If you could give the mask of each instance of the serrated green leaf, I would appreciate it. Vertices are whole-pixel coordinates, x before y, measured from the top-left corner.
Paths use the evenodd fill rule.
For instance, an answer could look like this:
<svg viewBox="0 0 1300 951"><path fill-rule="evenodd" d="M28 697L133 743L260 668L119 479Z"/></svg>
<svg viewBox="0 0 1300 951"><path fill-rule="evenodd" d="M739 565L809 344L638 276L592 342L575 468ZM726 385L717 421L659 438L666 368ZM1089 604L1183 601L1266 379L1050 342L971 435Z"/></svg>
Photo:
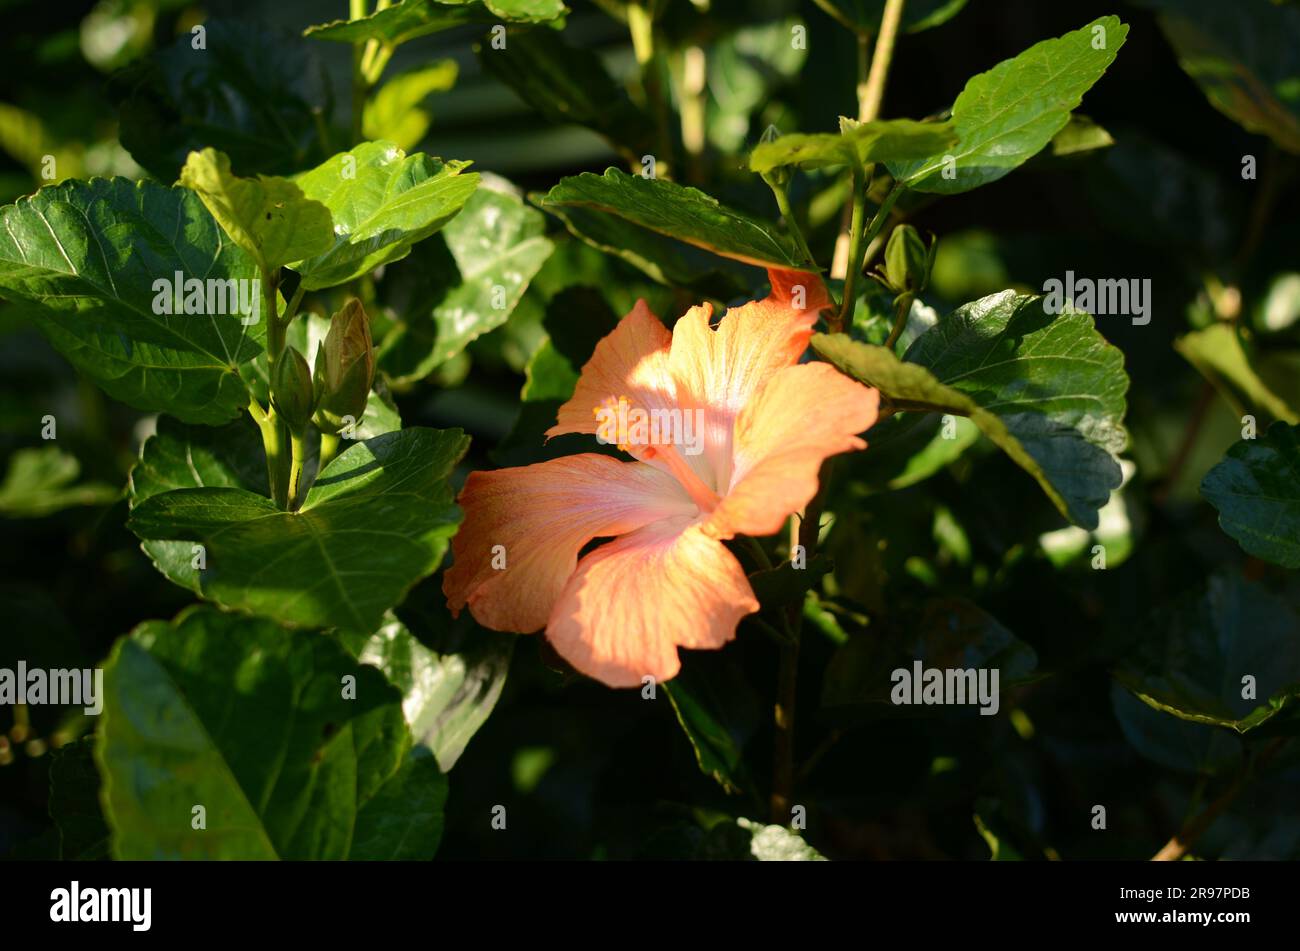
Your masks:
<svg viewBox="0 0 1300 951"><path fill-rule="evenodd" d="M1249 553L1288 568L1300 568L1300 428L1277 421L1262 438L1241 440L1229 449L1224 459L1207 474L1201 486L1202 495L1219 511L1219 525Z"/></svg>
<svg viewBox="0 0 1300 951"><path fill-rule="evenodd" d="M1233 575L1212 576L1207 591L1162 608L1144 632L1136 652L1127 658L1115 674L1117 681L1150 707L1188 721L1222 727L1242 735L1267 726L1270 731L1300 736L1300 643L1294 635L1300 628L1300 616L1290 604L1266 588Z"/></svg>
<svg viewBox="0 0 1300 951"><path fill-rule="evenodd" d="M226 607L261 614L294 626L335 627L351 631L372 631L415 582L436 570L461 516L446 478L469 444L460 431L409 428L354 444L331 462L317 478L298 512L280 512L268 498L239 487L186 488L155 494L135 505L128 526L143 539L198 541L204 547L205 566L197 578L202 595Z"/></svg>
<svg viewBox="0 0 1300 951"><path fill-rule="evenodd" d="M602 176L588 173L562 179L542 200L542 207L563 206L589 207L619 216L635 224L727 257L757 266L807 270L811 267L803 260L792 238L774 224L722 205L715 199L696 189L657 179L631 175L610 167Z"/></svg>
<svg viewBox="0 0 1300 951"><path fill-rule="evenodd" d="M28 518L41 517L73 506L109 504L121 496L119 490L102 483L75 484L80 471L80 465L76 457L54 446L16 450L10 458L4 478L0 483L0 516L11 518Z"/></svg>
<svg viewBox="0 0 1300 951"><path fill-rule="evenodd" d="M425 276L420 295L405 305L397 315L399 323L384 339L378 354L379 368L398 382L419 380L463 350L471 341L505 323L553 249L553 243L545 237L545 217L510 194L481 188L471 196L463 211L448 224L443 234L453 267Z"/></svg>
<svg viewBox="0 0 1300 951"><path fill-rule="evenodd" d="M332 214L335 234L333 248L292 265L309 291L345 283L380 266L406 257L413 245L438 231L460 211L479 184L477 173L460 174L469 162L445 161L418 153L409 156L389 142L366 142L294 178L306 197L324 204Z"/></svg>
<svg viewBox="0 0 1300 951"><path fill-rule="evenodd" d="M434 93L447 91L454 85L458 72L456 60L445 59L396 75L385 82L365 104L363 119L363 134L366 139L390 141L402 149L411 149L422 140L432 121L430 113L421 106L424 100Z"/></svg>
<svg viewBox="0 0 1300 951"><path fill-rule="evenodd" d="M1066 518L1083 528L1096 529L1099 511L1122 480L1118 456L1128 441L1123 422L1128 381L1123 369L1123 355L1096 332L1091 316L1085 313L1047 314L1042 299L1005 291L961 307L918 338L902 360L887 349L853 341L845 335L815 335L812 347L843 371L876 388L900 410L933 411L968 416L978 428L1032 476Z"/></svg>
<svg viewBox="0 0 1300 951"><path fill-rule="evenodd" d="M1084 95L1104 73L1125 41L1129 27L1114 16L1106 16L1064 36L1039 42L1022 53L969 80L952 107L952 120L960 141L951 149L920 160L888 163L895 178L914 190L944 194L957 194L1001 178L1047 146L1067 122Z"/></svg>
<svg viewBox="0 0 1300 951"><path fill-rule="evenodd" d="M248 404L248 394L239 372L262 351L266 324L258 310L242 318L230 290L253 286L259 272L251 257L227 240L196 194L189 190L115 178L65 182L0 209L0 293L26 309L55 348L113 397L144 411L166 411L189 422L216 424L230 420ZM204 290L198 312L173 312L188 299L189 289L175 286L178 273L183 283L202 282Z"/></svg>
<svg viewBox="0 0 1300 951"><path fill-rule="evenodd" d="M105 697L96 756L104 782L103 797L115 859L342 859L349 856L361 812L398 770L410 744L397 693L375 669L357 665L337 643L321 635L287 630L266 619L242 617L196 606L169 622L147 621L117 643L105 667ZM204 828L196 828L195 806L203 806Z"/></svg>
<svg viewBox="0 0 1300 951"><path fill-rule="evenodd" d="M229 157L210 148L190 153L180 176L180 184L195 191L228 236L258 263L264 283L277 278L282 265L325 253L334 243L333 226L329 210L319 202L306 199L297 184L283 178L273 177L239 178L231 173Z"/></svg>
<svg viewBox="0 0 1300 951"><path fill-rule="evenodd" d="M487 23L509 22L536 23L553 22L569 11L560 0L458 0L404 0L399 3L356 20L338 20L309 27L304 31L305 35L317 39L352 43L374 39L394 47L413 39L472 22Z"/></svg>
<svg viewBox="0 0 1300 951"><path fill-rule="evenodd" d="M813 134L797 133L781 136L770 142L761 143L752 150L749 163L751 171L762 174L779 167L795 165L807 169L838 165L922 158L956 145L958 139L952 122L929 123L906 119L895 119L864 123L842 120L844 128L840 134L824 133Z"/></svg>
<svg viewBox="0 0 1300 951"><path fill-rule="evenodd" d="M1300 153L1300 99L1296 96L1300 77L1300 11L1293 5L1265 0L1226 4L1210 0L1139 0L1140 5L1156 9L1161 29L1172 46L1183 69L1197 83L1213 107L1249 131L1267 136L1289 152Z"/></svg>
<svg viewBox="0 0 1300 951"><path fill-rule="evenodd" d="M196 48L197 35L186 29L171 45L114 77L113 86L121 100L121 142L137 163L163 181L172 182L189 152L211 147L228 155L237 174L289 174L321 161L327 154L321 143L322 120L333 113L333 96L326 71L309 44L295 35L268 28L265 23L212 20L203 24L203 46Z"/></svg>

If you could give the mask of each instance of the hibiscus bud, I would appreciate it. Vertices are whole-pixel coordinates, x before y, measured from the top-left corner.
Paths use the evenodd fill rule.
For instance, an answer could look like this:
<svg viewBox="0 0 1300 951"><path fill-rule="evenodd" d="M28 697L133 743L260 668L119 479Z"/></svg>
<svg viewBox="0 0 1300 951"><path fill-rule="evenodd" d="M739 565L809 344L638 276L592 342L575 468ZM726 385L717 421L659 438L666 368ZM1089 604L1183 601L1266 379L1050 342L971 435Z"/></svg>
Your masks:
<svg viewBox="0 0 1300 951"><path fill-rule="evenodd" d="M896 227L892 232L885 251L885 272L892 289L899 293L908 292L915 294L923 290L927 285L932 258L932 246L928 247L918 231L912 226L904 224Z"/></svg>
<svg viewBox="0 0 1300 951"><path fill-rule="evenodd" d="M277 413L285 419L292 431L299 432L311 418L315 409L316 398L313 385L312 372L303 356L293 346L287 346L274 364L271 375L271 399Z"/></svg>
<svg viewBox="0 0 1300 951"><path fill-rule="evenodd" d="M374 379L374 354L368 319L359 301L352 298L333 318L325 339L318 349L315 368L316 393L319 406L317 417L322 429L336 431L345 424L344 417L352 417L354 421L359 420L364 412Z"/></svg>

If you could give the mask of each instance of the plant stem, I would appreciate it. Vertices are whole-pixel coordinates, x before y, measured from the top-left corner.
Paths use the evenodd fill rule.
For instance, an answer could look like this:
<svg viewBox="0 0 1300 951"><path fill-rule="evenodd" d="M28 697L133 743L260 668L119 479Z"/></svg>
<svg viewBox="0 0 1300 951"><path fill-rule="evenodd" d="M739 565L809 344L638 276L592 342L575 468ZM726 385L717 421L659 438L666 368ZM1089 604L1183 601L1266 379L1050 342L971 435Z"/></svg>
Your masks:
<svg viewBox="0 0 1300 951"><path fill-rule="evenodd" d="M815 267L816 263L792 209L789 201L787 187L774 185L769 181L769 185L774 195L781 214L800 252L808 265Z"/></svg>
<svg viewBox="0 0 1300 951"><path fill-rule="evenodd" d="M890 334L883 347L892 350L894 346L906 325L907 320L914 297L910 292L899 295L895 305L896 309L895 319Z"/></svg>
<svg viewBox="0 0 1300 951"><path fill-rule="evenodd" d="M841 305L839 310L831 321L829 328L832 333L842 332L846 320L851 320L856 300L856 284L861 268L866 196L866 188L864 182L864 171L860 162L855 162L852 171L852 211L849 229L850 239Z"/></svg>
<svg viewBox="0 0 1300 951"><path fill-rule="evenodd" d="M285 347L285 324L281 322L278 312L277 288L276 281L263 274L262 285L264 297L264 311L267 321L267 340L268 368L273 367Z"/></svg>
<svg viewBox="0 0 1300 951"><path fill-rule="evenodd" d="M654 0L646 2L629 2L626 9L628 23L636 60L640 69L641 84L646 104L652 115L655 123L655 141L659 143L664 155L656 157L655 177L671 175L672 165L672 140L669 127L668 106L655 60Z"/></svg>
<svg viewBox="0 0 1300 951"><path fill-rule="evenodd" d="M364 65L367 43L358 42L353 44L353 54L351 116L352 144L357 144L361 141L365 101L368 91L365 75ZM349 9L349 20L361 19L368 15L366 0L350 0Z"/></svg>
<svg viewBox="0 0 1300 951"><path fill-rule="evenodd" d="M1227 790L1198 815L1189 821L1153 856L1152 861L1177 861L1182 859L1199 838L1232 803L1245 786L1276 756L1289 737L1279 737L1268 746L1250 758Z"/></svg>
<svg viewBox="0 0 1300 951"><path fill-rule="evenodd" d="M902 17L905 0L886 0L879 33L877 39L865 90L860 100L860 121L871 122L879 116L894 47Z"/></svg>
<svg viewBox="0 0 1300 951"><path fill-rule="evenodd" d="M254 399L248 404L248 412L260 429L267 462L268 482L273 500L282 509L287 507L288 491L288 458L285 454L284 425L275 412L273 408L265 409Z"/></svg>
<svg viewBox="0 0 1300 951"><path fill-rule="evenodd" d="M336 434L321 429L319 456L317 472L322 472L328 464L337 454L341 438Z"/></svg>
<svg viewBox="0 0 1300 951"><path fill-rule="evenodd" d="M303 435L299 433L291 433L290 437L291 451L291 461L286 495L288 508L292 511L297 509L305 460L305 448Z"/></svg>

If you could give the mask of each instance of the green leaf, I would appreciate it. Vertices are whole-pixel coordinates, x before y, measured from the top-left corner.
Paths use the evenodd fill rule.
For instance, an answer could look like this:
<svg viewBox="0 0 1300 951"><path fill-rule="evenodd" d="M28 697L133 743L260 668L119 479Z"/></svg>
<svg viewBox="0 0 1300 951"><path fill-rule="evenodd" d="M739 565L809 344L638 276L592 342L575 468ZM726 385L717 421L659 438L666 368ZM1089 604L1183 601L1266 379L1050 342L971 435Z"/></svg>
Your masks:
<svg viewBox="0 0 1300 951"><path fill-rule="evenodd" d="M1300 643L1294 635L1300 628L1300 617L1291 604L1264 587L1233 574L1211 577L1207 591L1163 608L1145 629L1136 650L1115 673L1117 681L1150 707L1188 721L1226 728L1241 735L1269 726L1268 732L1300 736L1300 717L1296 714L1300 693Z"/></svg>
<svg viewBox="0 0 1300 951"><path fill-rule="evenodd" d="M122 495L119 490L102 483L75 484L80 471L80 465L76 457L53 446L16 450L11 457L3 480L0 484L0 516L11 518L41 517L73 506L109 504Z"/></svg>
<svg viewBox="0 0 1300 951"><path fill-rule="evenodd" d="M642 155L654 152L653 121L631 101L623 87L612 79L598 55L588 47L571 45L556 31L535 30L510 36L505 48L498 49L489 44L480 44L476 52L484 70L507 86L548 121L559 124L573 123L593 130L624 151L629 158L640 161Z"/></svg>
<svg viewBox="0 0 1300 951"><path fill-rule="evenodd" d="M821 133L815 134L794 133L757 145L750 156L750 170L762 174L779 167L795 165L807 169L837 165L923 158L949 148L958 142L952 122L932 123L903 119L859 123L841 118L842 134Z"/></svg>
<svg viewBox="0 0 1300 951"><path fill-rule="evenodd" d="M1268 419L1300 424L1300 414L1270 389L1267 383L1260 377L1243 347L1235 327L1223 322L1217 322L1205 328L1188 333L1175 341L1174 347L1240 411L1264 415Z"/></svg>
<svg viewBox="0 0 1300 951"><path fill-rule="evenodd" d="M338 20L309 27L303 33L311 38L351 43L374 39L391 46L468 23L492 23L505 22L542 23L555 21L569 11L560 0L486 0L479 2L460 0L404 0L402 2L356 20Z"/></svg>
<svg viewBox="0 0 1300 951"><path fill-rule="evenodd" d="M944 194L960 193L1001 178L1043 149L1068 124L1070 112L1080 104L1083 95L1104 73L1125 41L1129 27L1114 16L1106 16L1059 38L1042 41L1012 59L970 79L952 107L952 121L960 139L953 149L919 160L888 163L893 177L914 190Z"/></svg>
<svg viewBox="0 0 1300 951"><path fill-rule="evenodd" d="M404 607L402 613L436 645L437 650L420 641L402 621L391 617L372 635L344 634L343 641L360 662L378 667L403 695L403 710L416 743L431 749L442 772L450 772L471 738L491 714L504 687L517 637L480 628L471 621L452 620L438 591L433 623Z"/></svg>
<svg viewBox="0 0 1300 951"><path fill-rule="evenodd" d="M901 27L905 32L914 33L942 25L962 10L968 0L908 0L903 9ZM886 0L829 0L829 4L839 12L841 23L869 36L873 36L879 33Z"/></svg>
<svg viewBox="0 0 1300 951"><path fill-rule="evenodd" d="M1076 113L1071 115L1068 122L1051 140L1051 156L1062 157L1078 155L1109 147L1114 144L1114 140L1107 130L1088 117Z"/></svg>
<svg viewBox="0 0 1300 951"><path fill-rule="evenodd" d="M727 257L757 266L806 270L810 267L802 258L792 238L774 224L726 207L701 191L662 180L631 175L610 167L602 176L588 173L562 179L543 199L542 206L548 210L555 206L591 207L618 216L635 224Z"/></svg>
<svg viewBox="0 0 1300 951"><path fill-rule="evenodd" d="M386 81L366 103L363 116L363 134L366 139L391 141L400 149L410 149L419 143L427 132L432 120L431 114L421 106L424 100L432 94L449 90L454 85L458 72L456 60L444 59L397 75Z"/></svg>
<svg viewBox="0 0 1300 951"><path fill-rule="evenodd" d="M1043 299L1005 291L961 307L918 338L901 361L887 349L853 341L845 335L815 335L812 347L843 371L876 388L896 409L944 412L965 416L1037 481L1062 514L1080 527L1096 529L1099 511L1122 480L1118 456L1128 440L1123 425L1128 380L1123 369L1123 354L1097 334L1091 316L1085 313L1047 314Z"/></svg>
<svg viewBox="0 0 1300 951"><path fill-rule="evenodd" d="M425 747L415 747L409 751L400 768L357 813L349 859L356 861L410 861L431 860L435 855L443 834L445 805L448 792L448 781L430 752Z"/></svg>
<svg viewBox="0 0 1300 951"><path fill-rule="evenodd" d="M1194 79L1213 107L1246 129L1266 136L1291 153L1300 153L1300 98L1296 95L1300 77L1300 12L1293 5L1265 0L1226 4L1210 0L1140 0L1140 5L1156 9L1162 31L1172 46L1184 71Z"/></svg>
<svg viewBox="0 0 1300 951"><path fill-rule="evenodd" d="M744 746L756 729L758 720L758 699L739 668L729 660L693 656L673 680L660 685L667 694L677 718L693 749L701 771L715 780L729 793L738 793L752 782L742 758Z"/></svg>
<svg viewBox="0 0 1300 951"><path fill-rule="evenodd" d="M293 265L308 291L343 284L379 266L406 257L413 245L438 231L459 212L479 184L477 173L460 174L469 162L445 161L419 153L408 156L389 142L366 142L294 178L306 197L324 204L332 214L335 236L332 248Z"/></svg>
<svg viewBox="0 0 1300 951"><path fill-rule="evenodd" d="M204 47L195 49L197 37L186 29L173 44L114 78L113 87L121 101L121 143L138 163L162 181L172 181L191 151L211 147L228 155L237 174L289 174L316 163L328 155L321 143L322 120L333 113L333 98L326 71L308 44L297 36L268 28L265 23L217 21L204 22Z"/></svg>
<svg viewBox="0 0 1300 951"><path fill-rule="evenodd" d="M184 540L203 544L205 564L198 578L201 595L224 606L272 617L290 625L368 631L376 629L385 611L401 600L411 585L437 568L460 519L447 478L469 443L460 431L411 428L371 438L347 449L322 471L297 512L279 511L268 498L239 487L184 488L157 494L135 504L128 526L143 539Z"/></svg>
<svg viewBox="0 0 1300 951"><path fill-rule="evenodd" d="M216 424L232 419L249 403L240 370L262 352L266 326L257 305L257 322L244 325L235 291L253 287L259 273L252 258L227 240L195 192L114 178L64 182L0 209L0 293L23 306L56 349L111 396L144 411L166 411L189 422ZM203 285L204 293L190 313L182 312L191 290L174 286L178 273L183 282Z"/></svg>
<svg viewBox="0 0 1300 951"><path fill-rule="evenodd" d="M306 199L298 186L287 179L275 177L239 178L231 173L229 157L209 148L190 154L180 176L180 184L195 191L209 211L234 242L250 254L259 265L264 283L277 278L280 268L288 263L325 253L335 241L329 209L318 202Z"/></svg>
<svg viewBox="0 0 1300 951"><path fill-rule="evenodd" d="M377 355L380 369L399 382L422 379L437 367L461 352L471 341L505 323L553 249L553 243L545 237L545 217L511 194L482 188L471 196L463 211L449 223L443 234L452 261L440 272L426 275L416 299L399 309L397 327L385 337Z"/></svg>
<svg viewBox="0 0 1300 951"><path fill-rule="evenodd" d="M837 649L826 670L821 703L828 708L867 706L893 714L919 716L952 708L893 704L891 695L895 687L893 672L901 668L912 674L917 660L927 669L997 669L1001 694L1010 687L1033 679L1038 660L1035 651L977 605L956 597L930 600L920 607L902 607L866 632L853 636L849 643Z"/></svg>
<svg viewBox="0 0 1300 951"><path fill-rule="evenodd" d="M818 585L822 577L833 570L833 563L823 555L817 554L802 568L797 568L788 559L775 568L759 570L749 575L748 579L755 596L765 610L772 608L804 604L806 592Z"/></svg>
<svg viewBox="0 0 1300 951"><path fill-rule="evenodd" d="M105 666L105 701L96 756L104 780L103 799L116 859L343 859L349 856L357 829L375 841L374 814L364 823L359 815L377 794L391 796L385 785L401 766L409 744L397 693L375 669L357 665L337 643L324 636L290 631L264 619L238 616L195 606L171 622L147 621L117 643ZM203 806L206 828L195 829L195 806Z"/></svg>
<svg viewBox="0 0 1300 951"><path fill-rule="evenodd" d="M1300 428L1279 422L1273 424L1262 439L1242 439L1229 449L1224 459L1207 474L1201 486L1202 495L1218 510L1220 527L1251 554L1288 568L1300 568Z"/></svg>
<svg viewBox="0 0 1300 951"><path fill-rule="evenodd" d="M49 812L58 829L60 841L60 856L63 860L81 861L103 859L109 855L109 833L99 801L100 782L92 752L95 742L94 737L86 737L55 750L51 755L49 772L50 782Z"/></svg>
<svg viewBox="0 0 1300 951"><path fill-rule="evenodd" d="M622 258L659 283L673 288L690 288L703 294L725 300L742 293L747 282L731 270L719 269L717 259L618 217L582 207L547 204L543 196L532 195L533 202L561 220L572 235L602 252Z"/></svg>

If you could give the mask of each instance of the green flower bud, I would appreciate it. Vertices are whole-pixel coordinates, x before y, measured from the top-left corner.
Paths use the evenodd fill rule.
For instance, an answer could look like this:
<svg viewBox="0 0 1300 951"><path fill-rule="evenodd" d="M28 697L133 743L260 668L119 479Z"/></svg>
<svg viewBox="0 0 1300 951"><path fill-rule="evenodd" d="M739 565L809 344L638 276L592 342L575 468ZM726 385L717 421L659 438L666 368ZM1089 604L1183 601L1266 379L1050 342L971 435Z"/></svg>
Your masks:
<svg viewBox="0 0 1300 951"><path fill-rule="evenodd" d="M918 231L910 225L902 224L893 229L885 251L885 274L893 290L899 293L908 292L915 294L923 290L928 282L931 259L931 251Z"/></svg>
<svg viewBox="0 0 1300 951"><path fill-rule="evenodd" d="M315 409L316 400L311 369L302 355L293 346L287 346L274 365L271 374L271 401L277 413L284 418L293 432L299 432L311 419Z"/></svg>
<svg viewBox="0 0 1300 951"><path fill-rule="evenodd" d="M315 382L318 404L317 419L321 428L336 432L345 425L344 416L359 421L366 408L375 373L373 346L367 317L359 301L352 298L332 319L325 339L318 349L315 368Z"/></svg>

